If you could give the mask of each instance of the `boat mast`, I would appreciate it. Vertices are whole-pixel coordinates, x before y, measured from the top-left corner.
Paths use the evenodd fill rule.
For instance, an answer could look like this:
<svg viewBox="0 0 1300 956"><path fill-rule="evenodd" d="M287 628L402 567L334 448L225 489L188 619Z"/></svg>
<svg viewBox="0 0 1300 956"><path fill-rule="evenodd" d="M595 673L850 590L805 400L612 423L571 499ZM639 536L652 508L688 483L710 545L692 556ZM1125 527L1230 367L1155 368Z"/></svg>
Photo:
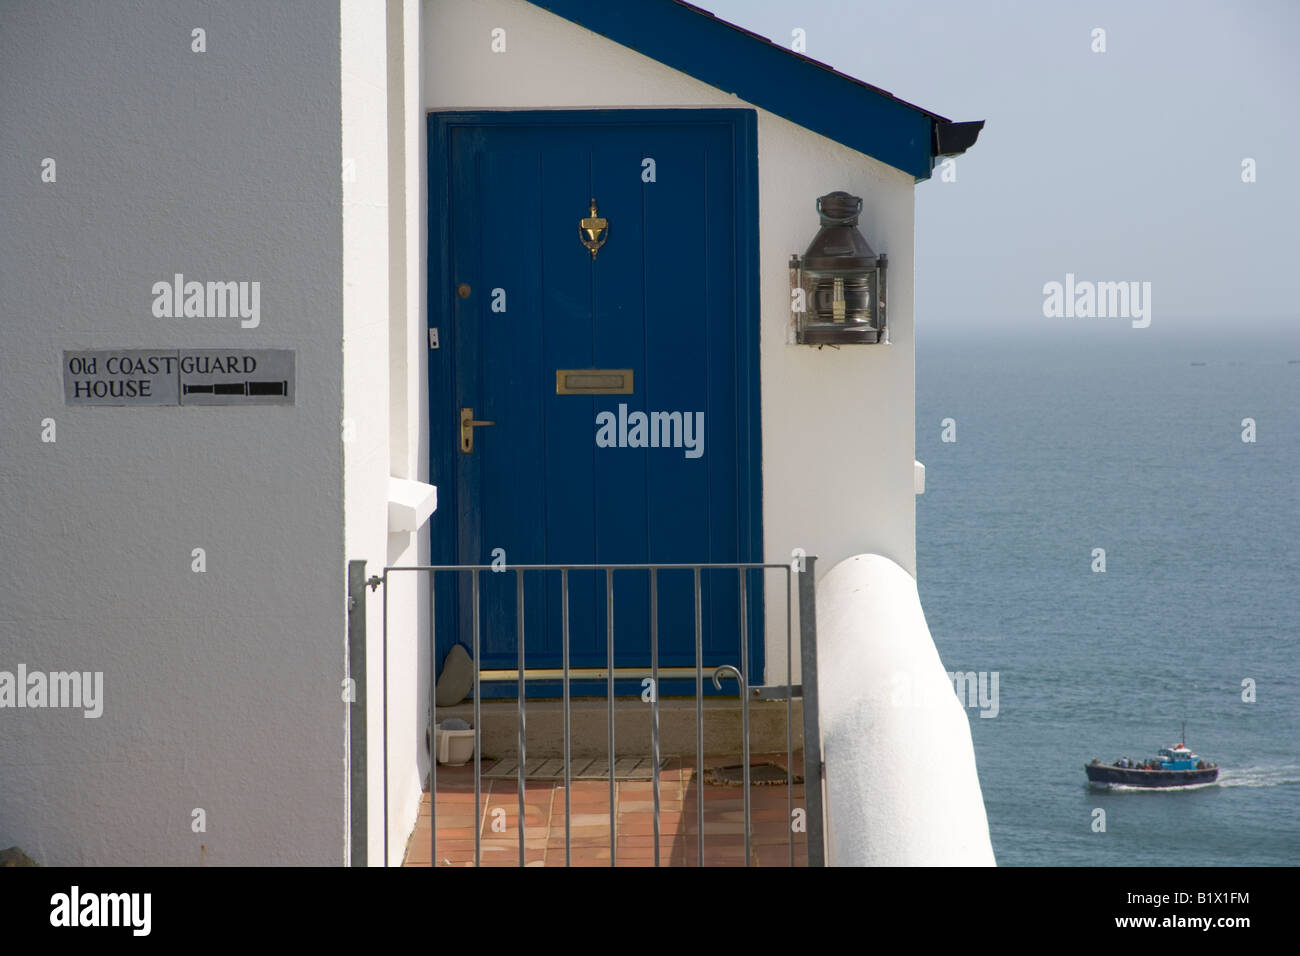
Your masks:
<svg viewBox="0 0 1300 956"><path fill-rule="evenodd" d="M1182 730L1181 744L1184 748L1186 744L1185 727L1185 720L1183 720L1182 725Z"/></svg>

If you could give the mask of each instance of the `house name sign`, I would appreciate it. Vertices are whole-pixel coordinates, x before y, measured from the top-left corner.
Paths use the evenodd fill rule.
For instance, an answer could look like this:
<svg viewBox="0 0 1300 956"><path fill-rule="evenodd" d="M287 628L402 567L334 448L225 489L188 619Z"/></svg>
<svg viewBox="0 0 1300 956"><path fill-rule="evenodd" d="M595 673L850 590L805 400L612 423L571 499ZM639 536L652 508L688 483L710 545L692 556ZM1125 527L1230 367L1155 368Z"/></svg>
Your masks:
<svg viewBox="0 0 1300 956"><path fill-rule="evenodd" d="M295 398L295 351L276 349L120 349L62 352L65 405L134 406L225 405L293 405Z"/></svg>

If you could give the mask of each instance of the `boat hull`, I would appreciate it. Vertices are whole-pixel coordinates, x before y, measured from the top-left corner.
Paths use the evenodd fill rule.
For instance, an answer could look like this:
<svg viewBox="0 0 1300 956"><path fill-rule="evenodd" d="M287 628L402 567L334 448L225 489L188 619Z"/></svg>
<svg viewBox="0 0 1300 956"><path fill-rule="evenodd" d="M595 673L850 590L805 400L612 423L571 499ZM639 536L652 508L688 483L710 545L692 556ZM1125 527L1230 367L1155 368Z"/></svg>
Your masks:
<svg viewBox="0 0 1300 956"><path fill-rule="evenodd" d="M1090 782L1146 788L1164 788L1199 785L1215 782L1219 771L1219 767L1185 770L1150 770L1131 768L1121 768L1110 765L1096 764L1086 764L1085 769Z"/></svg>

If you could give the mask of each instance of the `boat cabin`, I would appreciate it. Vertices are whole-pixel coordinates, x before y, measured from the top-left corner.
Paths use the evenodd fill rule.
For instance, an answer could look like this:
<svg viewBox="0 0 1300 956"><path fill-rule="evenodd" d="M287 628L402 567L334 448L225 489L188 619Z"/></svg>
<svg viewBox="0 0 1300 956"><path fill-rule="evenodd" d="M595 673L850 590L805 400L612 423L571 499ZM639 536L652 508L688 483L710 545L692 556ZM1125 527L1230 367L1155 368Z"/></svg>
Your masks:
<svg viewBox="0 0 1300 956"><path fill-rule="evenodd" d="M1188 770L1197 768L1198 756L1187 748L1182 743L1171 748L1163 748L1158 751L1158 756L1163 764L1162 769L1171 770Z"/></svg>

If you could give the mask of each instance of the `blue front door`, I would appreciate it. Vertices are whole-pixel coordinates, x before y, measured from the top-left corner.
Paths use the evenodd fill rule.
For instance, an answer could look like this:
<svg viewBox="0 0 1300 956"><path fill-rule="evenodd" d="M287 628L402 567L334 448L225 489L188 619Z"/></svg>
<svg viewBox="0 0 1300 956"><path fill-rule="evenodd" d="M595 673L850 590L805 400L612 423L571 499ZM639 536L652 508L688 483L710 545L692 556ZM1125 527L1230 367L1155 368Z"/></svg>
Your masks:
<svg viewBox="0 0 1300 956"><path fill-rule="evenodd" d="M439 349L430 352L431 479L441 490L433 543L433 563L482 564L697 563L761 560L758 389L758 336L753 113L735 110L435 113L430 126L431 239L430 322L439 332ZM607 592L604 572L574 571L569 576L571 666L604 667L607 660ZM702 616L704 665L739 664L741 639L737 571L703 574ZM528 669L561 666L560 575L530 571L525 577L525 654ZM515 575L481 573L480 657L485 670L516 668ZM693 666L696 660L692 572L659 572L659 666ZM615 666L649 668L649 581L646 572L614 572ZM454 641L470 645L469 576L438 590L438 661ZM750 681L761 680L761 574L747 578ZM484 685L484 694L516 692L511 684ZM603 684L575 685L575 693L603 692ZM534 685L540 694L559 692L554 682ZM617 688L620 693L641 691L635 680ZM462 427L464 417L493 424Z"/></svg>

